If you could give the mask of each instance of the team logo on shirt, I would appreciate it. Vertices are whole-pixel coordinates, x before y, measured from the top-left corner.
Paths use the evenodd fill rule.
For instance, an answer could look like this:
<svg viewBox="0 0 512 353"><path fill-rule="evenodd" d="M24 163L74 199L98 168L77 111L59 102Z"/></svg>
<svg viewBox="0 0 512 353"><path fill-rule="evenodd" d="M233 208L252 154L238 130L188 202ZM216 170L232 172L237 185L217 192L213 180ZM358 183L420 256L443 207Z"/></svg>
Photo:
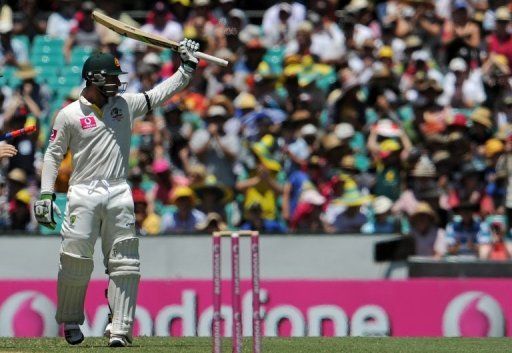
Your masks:
<svg viewBox="0 0 512 353"><path fill-rule="evenodd" d="M56 139L57 135L57 131L56 129L52 129L50 137L50 141L52 142Z"/></svg>
<svg viewBox="0 0 512 353"><path fill-rule="evenodd" d="M79 119L83 130L93 128L97 126L96 123L95 118L92 116L87 116Z"/></svg>
<svg viewBox="0 0 512 353"><path fill-rule="evenodd" d="M123 111L120 109L116 107L113 107L110 113L112 118L113 119L117 121L121 121L124 117L123 115Z"/></svg>

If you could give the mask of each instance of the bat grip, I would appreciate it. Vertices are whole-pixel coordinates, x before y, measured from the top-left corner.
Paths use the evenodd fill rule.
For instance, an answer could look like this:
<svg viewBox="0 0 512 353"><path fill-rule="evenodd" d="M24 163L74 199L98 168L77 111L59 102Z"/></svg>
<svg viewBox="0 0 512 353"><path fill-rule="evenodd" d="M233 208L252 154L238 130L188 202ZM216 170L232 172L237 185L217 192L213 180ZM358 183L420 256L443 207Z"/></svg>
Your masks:
<svg viewBox="0 0 512 353"><path fill-rule="evenodd" d="M199 59L201 59L224 67L228 66L228 61L202 52L195 52L194 56Z"/></svg>

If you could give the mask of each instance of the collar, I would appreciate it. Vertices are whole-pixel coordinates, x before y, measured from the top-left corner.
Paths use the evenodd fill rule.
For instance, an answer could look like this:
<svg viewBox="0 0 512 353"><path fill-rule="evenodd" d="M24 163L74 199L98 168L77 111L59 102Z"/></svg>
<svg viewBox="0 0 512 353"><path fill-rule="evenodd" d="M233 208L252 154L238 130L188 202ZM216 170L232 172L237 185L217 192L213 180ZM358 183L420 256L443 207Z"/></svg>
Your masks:
<svg viewBox="0 0 512 353"><path fill-rule="evenodd" d="M97 117L102 118L103 118L103 111L96 105L90 102L82 95L80 95L79 100L81 104L85 105L91 109L96 115Z"/></svg>

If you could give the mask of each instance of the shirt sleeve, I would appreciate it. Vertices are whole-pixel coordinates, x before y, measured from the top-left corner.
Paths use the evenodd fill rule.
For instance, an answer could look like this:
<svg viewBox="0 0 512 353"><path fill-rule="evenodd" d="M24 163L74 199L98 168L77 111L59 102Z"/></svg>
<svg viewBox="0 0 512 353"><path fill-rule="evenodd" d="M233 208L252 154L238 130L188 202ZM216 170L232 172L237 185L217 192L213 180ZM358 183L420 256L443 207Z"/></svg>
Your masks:
<svg viewBox="0 0 512 353"><path fill-rule="evenodd" d="M150 110L162 104L166 101L173 95L183 89L189 82L192 76L188 74L180 67L180 69L170 77L165 80L146 93L130 93L122 94L127 103L130 111L130 116L132 120L145 114Z"/></svg>
<svg viewBox="0 0 512 353"><path fill-rule="evenodd" d="M63 111L60 111L57 116L51 132L50 141L44 157L41 180L41 192L54 192L54 186L60 164L68 149L71 135L71 131L70 127L67 123L67 117Z"/></svg>

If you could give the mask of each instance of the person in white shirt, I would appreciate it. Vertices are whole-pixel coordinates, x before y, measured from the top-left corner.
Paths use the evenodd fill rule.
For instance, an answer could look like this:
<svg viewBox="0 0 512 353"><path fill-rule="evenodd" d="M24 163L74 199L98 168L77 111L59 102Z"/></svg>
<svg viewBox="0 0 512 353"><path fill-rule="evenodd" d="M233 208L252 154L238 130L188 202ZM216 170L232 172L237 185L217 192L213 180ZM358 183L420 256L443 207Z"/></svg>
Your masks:
<svg viewBox="0 0 512 353"><path fill-rule="evenodd" d="M196 42L185 39L178 44L182 63L176 73L146 93L119 93L121 83L118 76L126 73L121 70L118 60L112 54L96 53L90 56L84 64L82 76L86 81L86 86L78 100L66 106L56 116L42 168L41 187L41 196L34 206L35 219L43 226L54 228L56 224L54 216L61 214L55 203L54 185L61 160L69 149L72 155L74 168L70 179L66 210L61 233L62 238L58 279L58 298L56 319L59 324L63 324L66 341L70 344L80 344L84 338L79 326L85 321L83 308L86 290L93 267L94 244L99 235L102 240L102 249L109 279L108 300L111 311L111 322L107 327L106 333L111 347L123 347L132 342L132 331L140 272L139 267L138 240L135 236L134 205L131 190L126 181L132 129L134 119L143 115L162 104L188 84L198 64L198 60L193 53L200 47Z"/></svg>
<svg viewBox="0 0 512 353"><path fill-rule="evenodd" d="M181 24L171 19L171 14L168 10L164 3L160 1L154 4L153 11L154 16L153 18L153 22L146 24L141 27L141 30L158 35L159 35L174 41L179 41L183 37L182 28Z"/></svg>

